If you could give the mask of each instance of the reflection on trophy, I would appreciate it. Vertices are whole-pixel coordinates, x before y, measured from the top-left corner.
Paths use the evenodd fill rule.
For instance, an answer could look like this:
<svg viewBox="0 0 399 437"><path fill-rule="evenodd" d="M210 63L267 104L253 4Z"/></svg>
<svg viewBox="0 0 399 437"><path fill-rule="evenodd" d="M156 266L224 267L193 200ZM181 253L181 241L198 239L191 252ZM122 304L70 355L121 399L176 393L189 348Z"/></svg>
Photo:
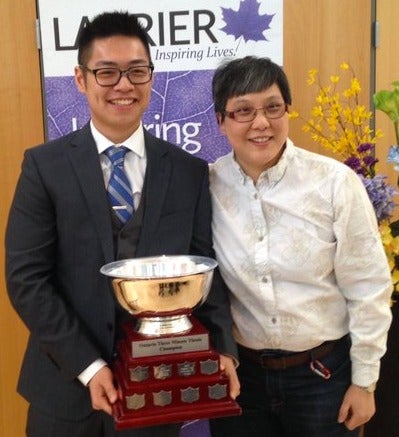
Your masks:
<svg viewBox="0 0 399 437"><path fill-rule="evenodd" d="M219 354L210 346L208 332L190 313L205 301L210 289L214 270L217 265L216 261L207 257L178 255L128 259L107 264L101 268L101 273L112 278L113 290L120 305L134 317L135 323L129 322L123 326L124 338L118 342L116 350L117 354L114 364L114 371L121 397L114 406L113 415L117 429L148 426L166 423L240 414L241 410L237 403L229 396L229 385L227 377L220 372Z"/></svg>

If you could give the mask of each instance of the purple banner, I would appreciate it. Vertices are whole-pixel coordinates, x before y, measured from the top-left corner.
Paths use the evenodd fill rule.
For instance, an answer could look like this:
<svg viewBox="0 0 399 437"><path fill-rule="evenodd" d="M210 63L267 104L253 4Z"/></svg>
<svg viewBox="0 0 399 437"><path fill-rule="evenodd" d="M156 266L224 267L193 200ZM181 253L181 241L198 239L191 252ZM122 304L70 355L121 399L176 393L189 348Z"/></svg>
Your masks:
<svg viewBox="0 0 399 437"><path fill-rule="evenodd" d="M147 130L156 136L167 140L189 152L210 162L227 153L230 149L224 137L220 134L216 121L211 93L211 83L213 71L178 71L180 72L155 73L154 83L150 105L143 118L143 123ZM82 127L90 118L85 96L78 92L73 77L64 77L50 77L45 79L48 138L53 139Z"/></svg>

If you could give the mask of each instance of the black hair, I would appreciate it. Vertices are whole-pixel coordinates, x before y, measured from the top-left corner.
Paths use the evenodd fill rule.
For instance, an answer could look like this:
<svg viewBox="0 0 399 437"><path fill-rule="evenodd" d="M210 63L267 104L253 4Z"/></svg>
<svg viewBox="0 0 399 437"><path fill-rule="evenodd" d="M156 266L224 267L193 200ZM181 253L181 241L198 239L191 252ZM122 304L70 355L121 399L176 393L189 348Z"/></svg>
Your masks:
<svg viewBox="0 0 399 437"><path fill-rule="evenodd" d="M245 57L227 61L217 68L214 74L212 82L212 90L215 112L224 115L226 104L229 98L262 91L277 83L285 103L291 105L291 94L288 80L282 68L268 58L260 58L253 56L247 56Z"/></svg>
<svg viewBox="0 0 399 437"><path fill-rule="evenodd" d="M78 37L78 65L86 65L91 51L93 40L119 35L139 38L143 44L148 55L151 66L152 64L148 37L146 32L135 15L125 12L113 11L115 12L107 12L97 15L82 28Z"/></svg>

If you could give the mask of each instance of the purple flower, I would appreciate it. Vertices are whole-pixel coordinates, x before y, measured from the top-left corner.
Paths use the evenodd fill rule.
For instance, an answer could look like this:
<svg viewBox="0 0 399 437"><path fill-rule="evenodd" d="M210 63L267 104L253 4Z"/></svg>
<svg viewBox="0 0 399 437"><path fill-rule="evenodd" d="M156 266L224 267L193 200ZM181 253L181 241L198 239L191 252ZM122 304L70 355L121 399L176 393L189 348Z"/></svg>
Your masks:
<svg viewBox="0 0 399 437"><path fill-rule="evenodd" d="M366 166L371 168L372 167L378 162L378 159L373 156L369 155L370 156L365 156L363 159L363 161Z"/></svg>
<svg viewBox="0 0 399 437"><path fill-rule="evenodd" d="M379 160L374 156L375 145L371 143L362 143L357 147L357 151L359 154L359 156L351 156L344 161L344 163L354 170L357 174L362 175L365 177L371 178L375 176L375 165Z"/></svg>
<svg viewBox="0 0 399 437"><path fill-rule="evenodd" d="M360 153L370 152L374 152L375 146L371 143L363 143L358 146L357 151Z"/></svg>
<svg viewBox="0 0 399 437"><path fill-rule="evenodd" d="M361 175L361 163L360 159L354 156L351 156L344 161L344 163L357 173L360 173Z"/></svg>
<svg viewBox="0 0 399 437"><path fill-rule="evenodd" d="M398 194L395 188L391 185L385 183L386 176L381 175L377 175L371 178L366 177L359 175L366 189L370 199L372 203L379 223L385 219L389 219L392 215L396 206L395 202L393 201L393 197Z"/></svg>

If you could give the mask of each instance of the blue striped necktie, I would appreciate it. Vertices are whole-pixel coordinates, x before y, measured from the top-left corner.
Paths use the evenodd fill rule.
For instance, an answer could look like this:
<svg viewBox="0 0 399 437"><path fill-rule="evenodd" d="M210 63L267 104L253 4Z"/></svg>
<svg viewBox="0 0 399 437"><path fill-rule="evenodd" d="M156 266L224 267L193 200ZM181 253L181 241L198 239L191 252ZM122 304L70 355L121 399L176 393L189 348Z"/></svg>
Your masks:
<svg viewBox="0 0 399 437"><path fill-rule="evenodd" d="M129 149L123 146L118 147L112 146L104 150L106 155L110 160L112 164L112 170L107 189L109 199L112 207L117 216L124 225L133 215L133 198L132 189L124 168L124 162L125 156Z"/></svg>

